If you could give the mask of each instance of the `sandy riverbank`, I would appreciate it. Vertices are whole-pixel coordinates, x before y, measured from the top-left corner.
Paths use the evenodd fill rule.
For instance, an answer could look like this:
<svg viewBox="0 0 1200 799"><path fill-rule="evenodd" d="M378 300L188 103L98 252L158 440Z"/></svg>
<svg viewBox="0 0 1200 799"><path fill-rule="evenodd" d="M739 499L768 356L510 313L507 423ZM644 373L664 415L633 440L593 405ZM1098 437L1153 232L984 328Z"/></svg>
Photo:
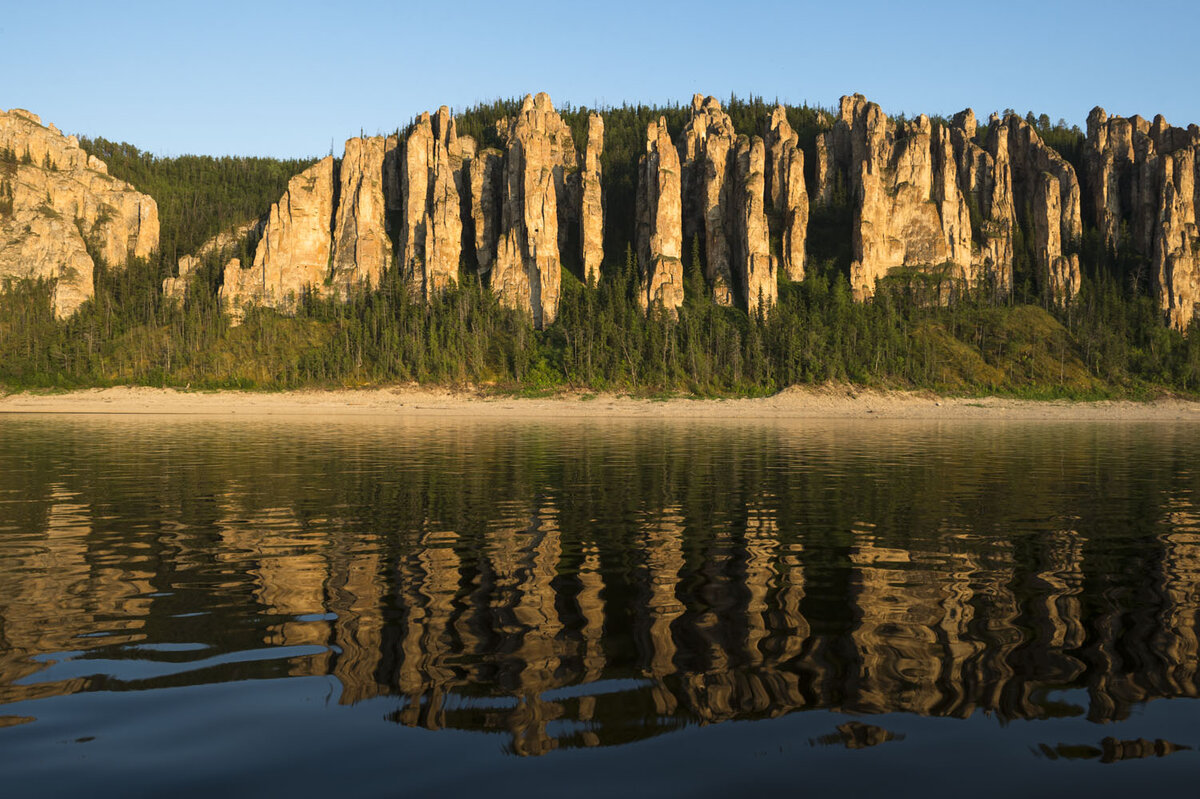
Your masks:
<svg viewBox="0 0 1200 799"><path fill-rule="evenodd" d="M717 400L673 399L662 401L601 394L582 394L532 399L402 387L361 390L304 391L271 393L243 392L201 392L129 387L85 390L58 394L21 393L0 397L0 415L27 414L131 414L343 417L348 416L435 416L567 418L721 418L726 419L791 418L992 419L1200 422L1200 402L1173 399L1148 402L1112 401L1087 402L1022 400L1002 398L945 398L910 392L885 392L840 386L789 389L770 398Z"/></svg>

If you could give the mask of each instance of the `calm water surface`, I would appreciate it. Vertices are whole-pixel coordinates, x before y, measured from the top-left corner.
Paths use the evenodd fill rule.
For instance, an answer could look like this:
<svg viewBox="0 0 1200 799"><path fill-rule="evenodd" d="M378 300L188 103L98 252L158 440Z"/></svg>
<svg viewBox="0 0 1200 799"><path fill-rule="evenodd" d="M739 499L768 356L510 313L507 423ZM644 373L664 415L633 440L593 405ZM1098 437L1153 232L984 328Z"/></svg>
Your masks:
<svg viewBox="0 0 1200 799"><path fill-rule="evenodd" d="M1163 424L563 422L417 420L332 422L100 417L0 417L0 782L4 795L510 795L733 796L757 789L808 795L860 792L989 795L1116 795L1169 789L1191 796L1200 777L1200 679L1197 670L1200 593L1200 426Z"/></svg>

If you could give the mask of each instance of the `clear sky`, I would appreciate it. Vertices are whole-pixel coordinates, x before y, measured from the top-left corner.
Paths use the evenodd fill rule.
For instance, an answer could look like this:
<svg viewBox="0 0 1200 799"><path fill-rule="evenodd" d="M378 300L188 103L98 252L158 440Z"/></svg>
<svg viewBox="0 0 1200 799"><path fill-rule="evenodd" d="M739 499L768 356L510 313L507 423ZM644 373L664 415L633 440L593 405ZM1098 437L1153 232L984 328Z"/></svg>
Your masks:
<svg viewBox="0 0 1200 799"><path fill-rule="evenodd" d="M1011 0L1002 3L847 0L772 2L766 0L593 2L512 0L343 3L309 1L91 2L5 0L0 20L0 108L25 107L67 132L101 135L168 156L189 153L295 156L324 154L350 136L391 131L422 111L547 90L555 101L584 106L684 102L696 91L726 99L731 93L835 107L841 95L860 91L890 112L950 114L970 105L981 117L1000 109L1032 110L1082 126L1094 104L1122 115L1163 113L1173 124L1200 122L1200 2L1193 0Z"/></svg>

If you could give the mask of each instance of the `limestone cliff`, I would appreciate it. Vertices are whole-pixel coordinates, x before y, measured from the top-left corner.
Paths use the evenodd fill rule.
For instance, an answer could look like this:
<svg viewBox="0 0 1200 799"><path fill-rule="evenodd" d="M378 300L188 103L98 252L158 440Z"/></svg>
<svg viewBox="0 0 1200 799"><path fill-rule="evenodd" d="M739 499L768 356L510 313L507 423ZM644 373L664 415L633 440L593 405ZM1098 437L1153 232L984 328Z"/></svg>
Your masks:
<svg viewBox="0 0 1200 799"><path fill-rule="evenodd" d="M1197 209L1200 204L1196 166L1200 159L1200 129L1194 124L1185 129L1170 126L1160 114L1152 124L1141 117L1110 117L1099 106L1089 114L1084 160L1092 218L1108 247L1116 251L1131 251L1150 260L1150 277L1155 295L1172 325L1183 331L1195 316L1196 298L1200 291L1200 233L1196 229Z"/></svg>
<svg viewBox="0 0 1200 799"><path fill-rule="evenodd" d="M526 96L517 115L503 126L502 135L506 145L501 173L501 200L497 250L491 273L491 288L508 306L531 313L535 326L540 328L553 322L558 310L563 249L568 239L562 227L579 216L572 210L578 191L573 191L578 171L578 157L570 130L555 110L548 95L540 92L537 96ZM490 189L483 184L480 191L486 196ZM484 206L472 199L471 208Z"/></svg>
<svg viewBox="0 0 1200 799"><path fill-rule="evenodd" d="M851 193L853 209L851 284L856 298L864 299L874 295L876 281L896 267L949 267L951 277L971 279L971 233L968 207L958 188L957 169L948 132L941 125L935 130L927 116L899 122L889 119L878 106L859 95L842 98L839 114L832 130L823 135L823 145L830 165L822 177L826 184L818 188L818 196L829 197L838 172Z"/></svg>
<svg viewBox="0 0 1200 799"><path fill-rule="evenodd" d="M220 296L222 306L235 321L240 319L247 305L257 304L288 312L294 311L296 302L306 288L321 290L331 273L332 251L331 221L334 217L335 176L332 156L323 159L291 179L283 196L271 207L251 267L243 269L239 260L226 265Z"/></svg>
<svg viewBox="0 0 1200 799"><path fill-rule="evenodd" d="M735 202L737 217L735 227L735 262L739 267L739 283L746 307L751 313L767 309L774 304L777 296L777 280L774 260L771 255L767 220L764 201L766 161L765 145L761 138L741 136L738 140L736 154L736 187Z"/></svg>
<svg viewBox="0 0 1200 799"><path fill-rule="evenodd" d="M461 206L454 166L451 161L451 148L459 152L459 167L461 171L461 152L453 120L444 105L433 118L427 112L421 115L405 143L404 156L401 161L403 194L402 204L404 225L401 232L402 266L406 279L422 290L426 296L457 281L462 241Z"/></svg>
<svg viewBox="0 0 1200 799"><path fill-rule="evenodd" d="M733 190L732 169L737 137L732 122L715 99L697 94L693 97L691 118L682 131L679 147L679 158L681 163L682 219L683 236L690 244L702 235L705 254L705 275L716 302L723 305L732 305L734 301L734 284L732 257L728 232L730 225L730 195Z"/></svg>
<svg viewBox="0 0 1200 799"><path fill-rule="evenodd" d="M340 170L340 184L332 241L332 285L342 293L356 285L377 286L383 273L392 263L392 244L387 231L388 185L395 186L396 180L388 173L395 169L396 161L392 155L398 147L397 137L352 138L346 142Z"/></svg>
<svg viewBox="0 0 1200 799"><path fill-rule="evenodd" d="M1044 143L1030 125L1018 117L992 118L985 142L979 143L975 116L969 109L955 116L951 125L933 124L925 115L911 121L891 121L877 106L859 95L842 98L839 115L831 130L819 137L817 198L830 203L839 180L848 188L853 212L852 283L856 298L871 297L877 280L898 267L942 270L943 275L970 286L990 279L1000 291L1011 288L1018 209L1028 209L1032 219L1033 257L1039 285L1058 302L1066 302L1079 291L1079 259L1072 251L1082 236L1079 183L1071 165Z"/></svg>
<svg viewBox="0 0 1200 799"><path fill-rule="evenodd" d="M638 192L636 197L637 241L637 254L641 279L640 301L645 309L656 305L670 312L676 311L684 302L681 231L682 227L681 172L678 154L670 138L665 119L661 118L648 126L644 153L639 160Z"/></svg>
<svg viewBox="0 0 1200 799"><path fill-rule="evenodd" d="M604 121L599 114L591 113L588 122L588 134L581 177L580 235L582 268L585 281L599 283L600 269L603 259L604 213L601 158L604 142Z"/></svg>
<svg viewBox="0 0 1200 799"><path fill-rule="evenodd" d="M7 277L47 278L55 281L54 310L57 317L68 316L93 295L94 253L112 269L122 269L130 258L148 258L158 245L159 225L156 201L108 175L106 164L82 151L75 136L65 137L52 125L44 127L37 115L18 109L0 113L0 279Z"/></svg>
<svg viewBox="0 0 1200 799"><path fill-rule="evenodd" d="M804 175L804 155L798 144L798 136L787 121L786 110L778 105L770 118L765 142L768 161L766 179L771 208L781 221L782 267L790 280L799 281L805 277L807 229L809 212L809 204Z"/></svg>

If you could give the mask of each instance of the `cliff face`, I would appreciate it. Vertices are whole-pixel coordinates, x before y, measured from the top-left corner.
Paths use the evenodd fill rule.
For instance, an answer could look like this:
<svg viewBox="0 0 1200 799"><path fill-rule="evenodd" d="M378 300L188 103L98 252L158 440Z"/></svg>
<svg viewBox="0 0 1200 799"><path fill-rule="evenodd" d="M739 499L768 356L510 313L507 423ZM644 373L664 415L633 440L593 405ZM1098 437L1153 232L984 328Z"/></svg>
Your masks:
<svg viewBox="0 0 1200 799"><path fill-rule="evenodd" d="M551 323L557 314L561 270L565 255L597 274L602 256L603 226L599 160L603 145L603 122L593 115L584 170L569 129L544 93L526 97L516 117L497 124L504 150L479 149L473 137L457 135L455 122L447 107L420 116L401 145L395 137L348 140L340 171L328 158L293 179L285 196L273 207L251 268L228 264L220 295L236 322L244 305L259 304L289 313L302 289L344 294L354 284L376 285L395 254L402 277L427 299L457 282L464 250L473 251L480 273L508 306L528 312L538 327ZM581 234L573 245L568 225ZM388 219L396 219L396 230L388 230Z"/></svg>
<svg viewBox="0 0 1200 799"><path fill-rule="evenodd" d="M333 157L327 157L290 179L286 193L271 208L251 266L243 270L238 259L226 265L220 295L221 305L234 320L240 320L246 306L256 304L291 312L303 291L309 287L322 291L331 272L332 256L331 224L334 217L335 174Z"/></svg>
<svg viewBox="0 0 1200 799"><path fill-rule="evenodd" d="M1186 129L1170 126L1160 115L1151 123L1140 117L1110 117L1099 106L1089 114L1084 156L1092 217L1106 244L1115 251L1131 251L1149 259L1154 293L1172 325L1183 331L1195 316L1197 296L1200 292L1200 236L1196 224L1200 195L1197 191L1197 156L1200 151L1200 128L1193 124Z"/></svg>
<svg viewBox="0 0 1200 799"><path fill-rule="evenodd" d="M679 158L668 132L665 119L661 118L648 126L644 152L639 161L638 191L636 204L638 261L641 279L640 299L644 309L656 304L670 312L676 311L684 301L681 231L682 227L681 176Z"/></svg>
<svg viewBox="0 0 1200 799"><path fill-rule="evenodd" d="M57 317L67 317L94 294L93 273L95 265L89 247L112 269L122 269L130 257L147 258L158 247L159 225L156 201L108 175L106 164L80 149L77 138L63 136L54 126L44 127L37 115L15 108L0 116L0 276L55 279L54 310Z"/></svg>
<svg viewBox="0 0 1200 799"><path fill-rule="evenodd" d="M776 295L775 260L771 254L765 200L767 188L767 149L762 137L737 136L732 122L715 98L694 95L691 116L681 134L678 147L681 164L682 232L688 242L704 240L705 276L716 303L754 310L762 303L773 304ZM803 194L802 154L799 158L800 170L789 171L796 145L789 128L776 130L779 142L772 141L781 163L771 162L771 173L783 176L771 183L778 186L781 194ZM793 226L785 228L784 238L795 247L797 235L802 253L804 234L796 230L796 216L801 202L796 195L792 209ZM803 201L803 217L807 218L807 197ZM804 256L799 256L799 268L802 273Z"/></svg>
<svg viewBox="0 0 1200 799"><path fill-rule="evenodd" d="M358 284L377 287L382 273L392 263L393 247L386 228L387 210L387 185L397 183L392 173L396 165L397 137L390 137L353 138L347 141L340 169L340 185L333 232L331 285L343 292Z"/></svg>
<svg viewBox="0 0 1200 799"><path fill-rule="evenodd" d="M926 116L897 123L860 95L842 98L838 120L818 141L817 196L821 202L831 202L839 181L849 191L854 215L852 285L857 299L873 296L876 281L896 267L943 268L948 276L971 285L991 278L999 289L1012 287L1013 244L1018 208L1029 208L1034 222L1034 265L1040 284L1061 303L1079 292L1079 257L1069 252L1082 236L1079 181L1069 163L1043 143L1035 131L1020 117L992 118L984 143L979 143L974 113L968 110L956 115L951 125L933 125ZM973 230L971 210L978 214Z"/></svg>
<svg viewBox="0 0 1200 799"><path fill-rule="evenodd" d="M588 135L581 174L580 229L582 266L585 281L598 283L603 259L604 211L601 158L604 144L604 121L599 114L593 113L589 115Z"/></svg>
<svg viewBox="0 0 1200 799"><path fill-rule="evenodd" d="M566 241L565 229L559 229L579 214L572 212L571 176L578 170L578 157L570 131L553 107L548 95L540 92L536 97L526 96L515 119L509 121L505 132L506 148L503 167L498 249L491 276L491 287L507 305L530 312L535 326L540 328L553 322L558 310L562 248Z"/></svg>
<svg viewBox="0 0 1200 799"><path fill-rule="evenodd" d="M771 209L781 218L782 268L791 281L800 281L805 277L807 231L809 211L809 203L804 176L804 155L798 144L798 136L788 123L784 106L779 106L772 112L765 140L768 163L766 178Z"/></svg>
<svg viewBox="0 0 1200 799"><path fill-rule="evenodd" d="M822 182L817 193L822 199L832 197L834 181L843 179L853 202L853 227L851 281L855 297L863 300L873 295L876 281L894 267L937 267L949 263L953 277L971 279L971 236L969 210L957 186L957 171L948 132L940 126L935 130L927 116L898 123L888 118L877 105L857 95L842 98L839 114L832 130L823 135L821 152L827 165L817 173Z"/></svg>

